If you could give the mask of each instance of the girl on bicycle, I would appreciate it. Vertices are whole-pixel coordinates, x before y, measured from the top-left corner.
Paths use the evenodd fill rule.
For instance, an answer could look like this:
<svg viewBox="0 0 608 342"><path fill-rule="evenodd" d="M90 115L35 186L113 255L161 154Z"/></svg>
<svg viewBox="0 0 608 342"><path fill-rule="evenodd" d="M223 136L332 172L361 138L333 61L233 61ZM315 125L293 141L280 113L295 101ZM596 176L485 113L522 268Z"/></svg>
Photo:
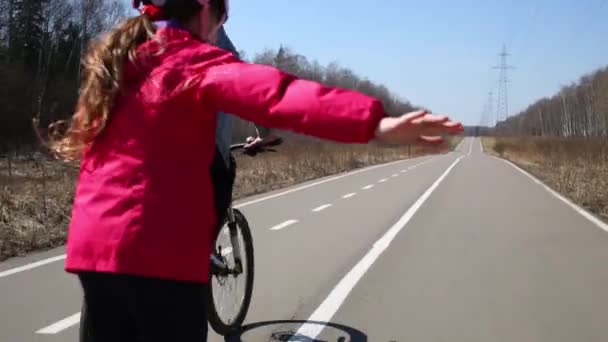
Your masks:
<svg viewBox="0 0 608 342"><path fill-rule="evenodd" d="M213 188L209 171L215 148L216 113L222 110L267 127L284 129L345 143L366 143L374 140L396 144L412 143L441 144L441 135L462 133L461 123L421 111L394 118L387 117L379 100L360 93L299 79L272 67L241 62L231 53L214 46L218 29L228 18L228 0L134 0L134 6L143 5L140 16L126 20L91 45L83 58L83 78L76 110L69 126L62 135L52 135L51 149L63 159L79 159L81 167L76 189L67 245L66 271L78 275L84 291L86 326L84 337L96 341L203 341L207 335L205 291L216 222L213 200ZM158 20L168 20L168 24L157 29L152 23Z"/></svg>

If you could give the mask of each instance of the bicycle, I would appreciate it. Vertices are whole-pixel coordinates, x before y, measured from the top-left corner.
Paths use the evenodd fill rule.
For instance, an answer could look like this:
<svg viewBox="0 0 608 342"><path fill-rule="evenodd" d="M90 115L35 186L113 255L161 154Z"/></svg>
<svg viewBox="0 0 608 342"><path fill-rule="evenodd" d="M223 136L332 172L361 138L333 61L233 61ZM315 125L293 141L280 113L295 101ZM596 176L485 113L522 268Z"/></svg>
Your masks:
<svg viewBox="0 0 608 342"><path fill-rule="evenodd" d="M254 252L253 239L248 221L243 213L234 207L231 202L226 217L226 221L218 231L212 253L211 264L209 275L208 298L208 321L215 332L224 336L236 331L242 326L249 309L253 291L254 271ZM230 298L241 302L234 305L238 307L234 316L229 318L223 317L220 312L226 300L215 301L223 294L218 290L214 290L215 283L225 285L231 280L235 281L240 276L245 277L243 293L240 297L235 294ZM230 146L230 151L243 150L245 155L255 156L259 153L275 151L267 147L280 145L283 139L277 139L276 141L256 149L243 149L247 144L238 144ZM221 242L222 238L227 238L225 243Z"/></svg>

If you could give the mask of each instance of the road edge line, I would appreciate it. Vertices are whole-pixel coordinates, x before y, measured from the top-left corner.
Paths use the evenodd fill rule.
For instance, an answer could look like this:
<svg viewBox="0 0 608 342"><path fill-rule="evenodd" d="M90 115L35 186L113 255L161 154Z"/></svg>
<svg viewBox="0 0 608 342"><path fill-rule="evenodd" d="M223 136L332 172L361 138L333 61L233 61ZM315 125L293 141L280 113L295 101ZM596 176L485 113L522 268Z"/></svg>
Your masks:
<svg viewBox="0 0 608 342"><path fill-rule="evenodd" d="M496 156L492 156L492 157L504 162L511 166L522 173L528 177L533 181L542 187L551 194L569 206L573 209L579 214L588 220L593 223L601 229L608 232L608 225L593 214L578 205L571 200L566 197L550 187L546 184L534 176L517 165L510 161Z"/></svg>
<svg viewBox="0 0 608 342"><path fill-rule="evenodd" d="M24 265L6 270L0 272L0 278L6 277L14 274L23 272L32 269L36 268L55 262L63 260L66 258L66 254L61 255L44 259Z"/></svg>

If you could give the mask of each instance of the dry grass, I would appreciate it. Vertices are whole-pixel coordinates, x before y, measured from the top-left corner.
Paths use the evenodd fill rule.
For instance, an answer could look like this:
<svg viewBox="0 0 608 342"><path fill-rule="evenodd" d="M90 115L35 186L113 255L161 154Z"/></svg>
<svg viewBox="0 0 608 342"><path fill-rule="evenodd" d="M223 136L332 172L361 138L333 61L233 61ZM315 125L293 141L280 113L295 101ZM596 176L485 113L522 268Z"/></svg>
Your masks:
<svg viewBox="0 0 608 342"><path fill-rule="evenodd" d="M504 138L484 138L483 142L485 151L499 155L515 163L530 172L557 191L563 194L578 204L599 216L608 222L608 141L604 139L577 139L541 138Z"/></svg>
<svg viewBox="0 0 608 342"><path fill-rule="evenodd" d="M11 176L8 175L8 163L6 158L0 161L0 260L35 249L53 247L63 243L69 216L69 210L72 200L74 181L78 170L58 162L47 162L21 161L11 163Z"/></svg>
<svg viewBox="0 0 608 342"><path fill-rule="evenodd" d="M371 145L348 145L312 143L301 145L291 143L288 145L279 147L279 153L269 153L263 158L251 158L243 155L237 159L238 169L235 191L235 197L238 198L281 188L317 178L376 164L438 152L429 149L425 150L418 147L406 148L394 148ZM455 139L451 144L458 144Z"/></svg>
<svg viewBox="0 0 608 342"><path fill-rule="evenodd" d="M64 244L73 196L74 186L78 170L76 166L54 161L10 161L5 158L0 160L0 260L26 253L30 251L58 246ZM277 148L277 153L264 153L254 158L247 156L237 156L238 174L234 197L238 198L285 187L309 180L374 164L439 152L438 151L418 148L392 148L369 145L344 145L308 142L302 143L289 142ZM451 149L461 141L459 137L451 140L447 149Z"/></svg>

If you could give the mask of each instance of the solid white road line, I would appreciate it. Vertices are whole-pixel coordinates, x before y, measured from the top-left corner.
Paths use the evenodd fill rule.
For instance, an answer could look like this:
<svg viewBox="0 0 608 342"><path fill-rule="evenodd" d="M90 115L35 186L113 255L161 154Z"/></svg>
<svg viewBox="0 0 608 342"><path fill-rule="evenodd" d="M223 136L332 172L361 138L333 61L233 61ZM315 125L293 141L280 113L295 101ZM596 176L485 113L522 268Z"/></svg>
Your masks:
<svg viewBox="0 0 608 342"><path fill-rule="evenodd" d="M288 220L269 229L274 231L283 229L294 224L298 223L298 220Z"/></svg>
<svg viewBox="0 0 608 342"><path fill-rule="evenodd" d="M22 266L14 268L1 272L0 273L0 278L4 277L21 272L35 268L51 263L58 261L64 260L67 256L65 254L49 258L35 262Z"/></svg>
<svg viewBox="0 0 608 342"><path fill-rule="evenodd" d="M529 173L513 163L511 161L493 156L495 158L504 162L510 165L528 177L533 181L544 188L544 189L563 202L569 206L581 215L604 231L608 232L608 224L607 224L589 212L579 206L559 193L554 190L544 183Z"/></svg>
<svg viewBox="0 0 608 342"><path fill-rule="evenodd" d="M81 314L80 312L77 313L62 320L48 326L37 331L36 334L46 334L44 335L53 334L57 334L62 331L67 329L79 323Z"/></svg>
<svg viewBox="0 0 608 342"><path fill-rule="evenodd" d="M424 203L458 163L462 157L459 157L425 192L389 230L375 243L371 249L334 288L323 302L314 312L307 321L325 322L329 322L345 300L354 287L371 266L377 259L389 246L396 236L407 224ZM304 336L312 340L316 338L323 329L323 325L303 324L294 336L300 337ZM292 337L289 341L296 342Z"/></svg>
<svg viewBox="0 0 608 342"><path fill-rule="evenodd" d="M312 209L313 212L319 212L328 208L332 206L332 204L325 204L323 205L322 205L316 208Z"/></svg>

